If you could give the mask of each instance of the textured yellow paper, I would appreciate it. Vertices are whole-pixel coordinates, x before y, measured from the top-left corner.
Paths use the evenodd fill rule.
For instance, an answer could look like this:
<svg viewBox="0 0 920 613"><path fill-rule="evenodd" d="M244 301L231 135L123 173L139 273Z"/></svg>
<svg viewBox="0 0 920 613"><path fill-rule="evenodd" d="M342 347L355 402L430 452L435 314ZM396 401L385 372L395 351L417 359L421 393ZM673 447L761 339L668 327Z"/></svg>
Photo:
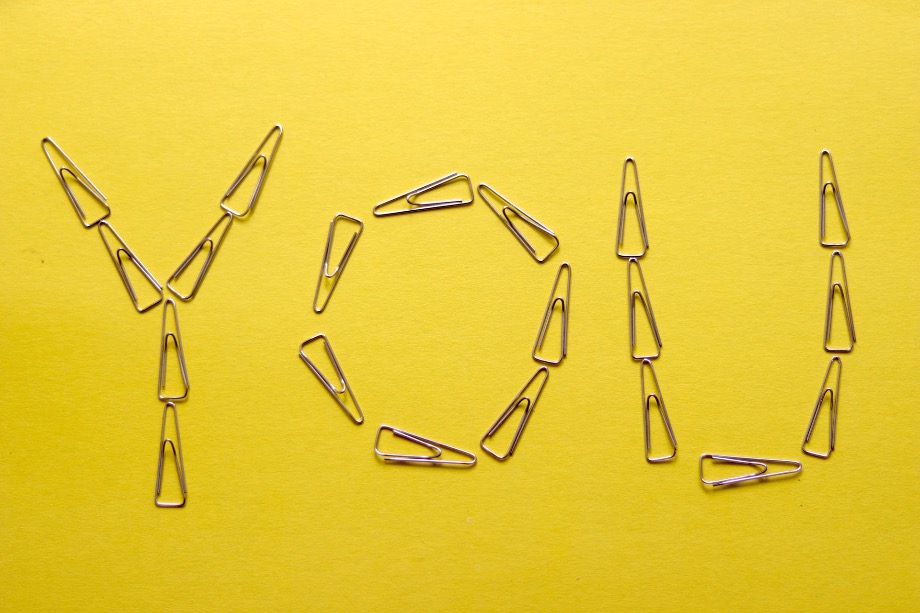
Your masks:
<svg viewBox="0 0 920 613"><path fill-rule="evenodd" d="M915 3L272 3L6 2L0 3L0 126L2 215L0 249L0 608L63 610L444 609L915 610L920 600L917 467L920 282L916 245L920 213L920 11ZM195 301L178 305L192 394L179 408L190 501L184 510L157 510L152 501L162 406L155 396L161 309L136 314L95 230L83 230L38 146L50 134L109 198L112 223L162 284L219 216L219 198L272 124L284 125L283 141L253 216L234 224ZM613 256L621 165L627 154L637 158L651 247L642 265L665 346L655 365L680 447L675 462L653 466L644 462L638 364L628 358L626 263ZM829 358L821 346L829 250L818 246L818 153L831 149L853 238L845 253L858 342L844 361L836 451L829 461L808 458L798 450ZM551 376L515 455L502 465L479 451L478 440L538 365L529 356L553 277L563 260L573 265L569 356ZM471 207L385 218L371 216L373 204L456 169L490 185L558 233L562 248L544 266L536 265L479 198ZM381 422L478 452L473 470L388 466L373 457L372 441ZM699 486L697 462L703 452L763 455L804 461L799 477L713 492ZM324 315L310 308L329 221L338 211L364 219L366 229ZM299 343L320 331L328 335L368 420L353 425L297 357Z"/></svg>

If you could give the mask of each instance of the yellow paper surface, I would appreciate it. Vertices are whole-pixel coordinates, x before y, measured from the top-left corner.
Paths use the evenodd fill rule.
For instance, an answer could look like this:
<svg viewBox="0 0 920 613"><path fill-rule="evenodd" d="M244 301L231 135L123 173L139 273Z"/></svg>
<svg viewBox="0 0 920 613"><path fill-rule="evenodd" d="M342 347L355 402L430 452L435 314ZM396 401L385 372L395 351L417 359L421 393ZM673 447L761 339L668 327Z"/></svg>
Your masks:
<svg viewBox="0 0 920 613"><path fill-rule="evenodd" d="M915 3L275 3L3 2L0 6L0 142L3 153L0 255L0 601L3 609L356 610L652 610L911 610L920 602L916 442L920 322L916 239L920 214L920 11ZM178 306L192 393L179 409L189 500L184 510L160 510L152 503L162 405L155 396L161 307L136 314L95 229L83 229L38 146L50 134L109 198L112 223L162 284L218 217L220 198L271 124L284 125L283 141L253 216L235 222L196 299ZM675 462L651 466L644 459L638 364L629 358L625 263L613 255L621 166L627 154L637 159L651 247L642 264L665 347L655 365L680 447ZM799 449L829 356L821 347L829 250L818 245L818 153L831 149L852 234L845 255L858 342L844 359L836 452L826 461L804 456ZM530 354L553 277L563 260L573 265L569 357L551 375L514 457L500 464L480 451L478 440L537 367ZM456 169L491 185L561 237L561 250L545 265L535 264L479 198L469 207L384 218L371 216L374 204ZM371 452L376 429L382 422L478 453L473 470L384 465ZM796 477L712 492L699 484L698 458L708 452L798 459L805 469ZM311 303L329 222L338 211L361 218L366 228L326 312L315 315ZM318 332L327 334L368 419L353 425L298 358L298 344Z"/></svg>

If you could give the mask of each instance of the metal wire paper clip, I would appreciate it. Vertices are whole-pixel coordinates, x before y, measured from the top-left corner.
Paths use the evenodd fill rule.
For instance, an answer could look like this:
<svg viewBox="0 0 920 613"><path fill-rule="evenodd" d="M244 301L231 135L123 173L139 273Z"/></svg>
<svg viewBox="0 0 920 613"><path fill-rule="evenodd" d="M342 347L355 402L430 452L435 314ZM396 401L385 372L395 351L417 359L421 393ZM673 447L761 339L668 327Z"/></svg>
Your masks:
<svg viewBox="0 0 920 613"><path fill-rule="evenodd" d="M750 457L718 454L703 454L700 458L700 478L703 483L715 487L736 484L754 480L758 480L799 473L802 469L802 464L794 460L788 460ZM703 460L709 458L715 462L749 466L758 470L748 474L716 480L706 480L703 471ZM769 464L776 464L793 465L793 469L775 472L768 472Z"/></svg>
<svg viewBox="0 0 920 613"><path fill-rule="evenodd" d="M476 464L476 456L470 452L386 425L381 425L378 429L373 451L386 462L412 464L441 465L463 467L470 467ZM394 436L404 439L422 446L429 450L430 454L424 455L396 454L383 452L379 449L379 445L381 433L386 430L391 431ZM471 459L465 461L440 459L443 448Z"/></svg>
<svg viewBox="0 0 920 613"><path fill-rule="evenodd" d="M155 503L157 507L168 508L180 508L185 506L187 499L187 489L179 427L177 408L174 403L168 402L164 407L161 430L160 444L158 454L159 456L155 492ZM181 502L169 502L160 500L162 485L165 454L167 445L171 448L174 458L182 496ZM176 437L175 443L165 435L168 411L172 408Z"/></svg>
<svg viewBox="0 0 920 613"><path fill-rule="evenodd" d="M824 340L825 350L829 352L846 353L852 350L856 341L855 329L844 260L841 250L834 250L830 260L830 268L827 295L825 319ZM831 342L834 298L838 291L843 302L844 312L848 333L849 345L845 347L830 347ZM834 281L834 259L839 257L843 282Z"/></svg>
<svg viewBox="0 0 920 613"><path fill-rule="evenodd" d="M850 239L850 232L831 153L827 150L822 150L819 159L819 237L821 246L832 247L845 247ZM826 232L826 193L828 186L832 190L837 209L845 232L845 239L841 242L828 242ZM827 182L824 181L824 159L826 155L830 164L831 180Z"/></svg>
<svg viewBox="0 0 920 613"><path fill-rule="evenodd" d="M504 460L513 455L531 415L536 406L545 385L548 380L549 372L546 366L542 366L534 373L483 437L480 442L482 449L498 460ZM518 408L522 408L523 414L508 450L503 454L498 454L486 445L486 441L495 435L502 426ZM541 373L543 377L534 396L524 395L526 391Z"/></svg>
<svg viewBox="0 0 920 613"><path fill-rule="evenodd" d="M809 455L824 459L829 458L835 447L837 418L839 399L840 382L842 371L842 361L839 356L833 356L828 365L812 415L802 445L802 451ZM821 407L824 401L825 396L829 396L830 401L829 414L829 448L826 454L808 450L805 446L810 442ZM837 372L836 379L833 389L828 384L832 368L835 362L837 363Z"/></svg>
<svg viewBox="0 0 920 613"><path fill-rule="evenodd" d="M328 339L324 334L317 334L302 343L299 354L301 358L329 393L353 422L360 425L364 420L363 413L335 355ZM337 387L324 375L320 371L314 362L306 354L305 349L309 344L320 340L323 344L324 348L332 364L341 387ZM350 396L358 413L357 417L351 412L342 400L342 394Z"/></svg>
<svg viewBox="0 0 920 613"><path fill-rule="evenodd" d="M651 463L667 462L675 457L677 452L677 442L666 408L658 380L651 360L643 359L640 366L640 379L643 402L643 407L645 442L645 452L647 461ZM672 454L665 456L651 457L651 434L650 415L653 400L657 411L660 415L665 427L672 446ZM646 394L645 383L645 371L646 367L650 371L654 385L654 390Z"/></svg>
<svg viewBox="0 0 920 613"><path fill-rule="evenodd" d="M621 184L621 192L619 204L616 254L620 257L625 258L640 258L644 256L649 247L649 242L646 228L636 161L631 157L627 157L624 162ZM627 205L631 196L635 208L643 246L639 253L624 253L620 250L623 248L625 237L625 221ZM626 180L627 166L632 165L636 188L636 192L626 190Z"/></svg>
<svg viewBox="0 0 920 613"><path fill-rule="evenodd" d="M90 228L109 216L111 211L104 195L56 143L50 136L42 139L41 145L44 152L67 196L73 206L85 228ZM68 184L65 174L75 181L100 205L107 211L100 217L91 221L87 220L86 215L77 198ZM67 165L58 166L54 161L47 147L49 144L67 161Z"/></svg>
<svg viewBox="0 0 920 613"><path fill-rule="evenodd" d="M329 302L350 257L364 228L363 222L359 219L340 213L335 216L330 224L327 240L313 303L313 308L316 313L321 313ZM360 225L350 240L342 258L332 271L329 270L329 262L336 222L341 219L350 220ZM324 278L331 279L331 286L325 300L319 306L318 303L321 286Z"/></svg>
<svg viewBox="0 0 920 613"><path fill-rule="evenodd" d="M627 267L627 280L629 296L630 346L630 352L633 359L640 360L658 358L661 352L662 342L642 270L639 260L633 257L628 260ZM641 302L649 322L657 348L655 354L637 355L636 304L637 300ZM636 265L642 290L634 289L631 281L632 271L632 264Z"/></svg>
<svg viewBox="0 0 920 613"><path fill-rule="evenodd" d="M487 184L480 183L477 190L482 199L538 263L543 263L559 248L559 241L555 234L547 227L522 210ZM544 236L552 240L555 244L545 256L541 258L537 255L537 249L521 232L514 224L509 216L509 211L514 215L528 224ZM501 213L490 201L484 190L492 193L494 197L502 202Z"/></svg>
<svg viewBox="0 0 920 613"><path fill-rule="evenodd" d="M532 356L536 361L552 365L558 365L567 356L567 341L570 305L571 275L571 267L567 262L563 262L558 271L552 288L533 349ZM543 346L546 335L548 331L554 310L557 302L561 304L562 325L561 330L561 354L559 358L554 360L538 356L538 352ZM556 295L563 269L566 273L565 296Z"/></svg>
<svg viewBox="0 0 920 613"><path fill-rule="evenodd" d="M276 124L269 131L226 192L221 200L220 205L226 212L236 217L245 217L252 211L262 190L264 181L281 141L283 130L281 124ZM234 210L227 205L227 201L231 198L242 183L254 170L261 163L261 171L246 208L241 212ZM266 154L267 145L274 135L275 138L270 148L270 152Z"/></svg>
<svg viewBox="0 0 920 613"><path fill-rule="evenodd" d="M232 225L234 215L228 212L223 214L191 252L168 279L167 286L180 300L189 301L196 295L225 237ZM179 291L173 285L186 269L205 248L207 249L206 256L199 272L188 294L183 294ZM215 241L214 237L222 225L224 226Z"/></svg>
<svg viewBox="0 0 920 613"><path fill-rule="evenodd" d="M187 399L190 388L179 324L177 308L174 300L169 298L164 302L160 347L160 362L158 392L158 398L163 401L179 401ZM165 395L167 362L167 354L170 341L175 349L184 389L182 395ZM173 322L171 329L167 332L167 313L171 309Z"/></svg>
<svg viewBox="0 0 920 613"><path fill-rule="evenodd" d="M451 207L470 205L474 199L472 183L468 175L454 172L443 177L380 203L374 207L373 214L378 217L419 212ZM442 186L465 179L470 193L467 198L425 202L418 202L416 197ZM406 208L389 211L379 211L383 207L401 200L405 200Z"/></svg>
<svg viewBox="0 0 920 613"><path fill-rule="evenodd" d="M101 220L97 222L100 236L121 279L137 311L142 313L154 307L163 300L162 287L159 283L115 230L108 221ZM144 306L139 305L137 294L128 276L122 258L124 254L143 275L158 294L158 298L151 304ZM106 236L106 229L110 232L119 245L114 252Z"/></svg>

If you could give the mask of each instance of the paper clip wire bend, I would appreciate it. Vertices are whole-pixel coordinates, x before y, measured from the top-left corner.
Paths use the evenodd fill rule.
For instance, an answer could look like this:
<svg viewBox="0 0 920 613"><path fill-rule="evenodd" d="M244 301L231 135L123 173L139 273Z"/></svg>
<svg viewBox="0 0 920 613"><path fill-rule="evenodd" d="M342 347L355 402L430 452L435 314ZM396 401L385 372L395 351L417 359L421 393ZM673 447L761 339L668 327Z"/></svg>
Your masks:
<svg viewBox="0 0 920 613"><path fill-rule="evenodd" d="M658 379L651 360L643 359L640 366L640 382L642 390L646 460L650 463L660 463L669 461L675 457L677 452L677 441L668 415ZM672 454L665 456L651 457L651 427L650 422L651 404L653 400L665 426L672 448ZM647 366L654 382L654 391L646 394L644 372Z"/></svg>
<svg viewBox="0 0 920 613"><path fill-rule="evenodd" d="M531 415L536 406L544 387L548 380L550 370L545 366L541 366L529 379L483 437L480 442L482 449L498 460L502 461L513 455ZM495 434L519 407L523 407L523 414L508 449L504 454L500 454L491 449L486 445L486 441ZM543 377L534 395L532 396L523 394L541 373Z"/></svg>
<svg viewBox="0 0 920 613"><path fill-rule="evenodd" d="M552 365L558 365L567 356L567 341L570 305L571 274L571 267L567 262L563 262L558 270L547 304L533 349L532 356L536 361ZM561 329L561 354L557 361L538 356L537 352L542 348L551 320L554 309L557 302L561 303L562 324ZM566 270L566 282L565 297L557 296L557 290L563 270Z"/></svg>
<svg viewBox="0 0 920 613"><path fill-rule="evenodd" d="M373 213L377 217L419 212L444 208L469 205L473 202L474 194L471 180L468 175L453 172L427 184L391 198L374 206ZM469 190L469 197L461 199L455 199L427 202L419 202L413 198L444 185L458 180L465 180ZM380 212L380 209L385 206L404 199L408 208Z"/></svg>
<svg viewBox="0 0 920 613"><path fill-rule="evenodd" d="M204 237L193 249L168 280L167 286L171 292L182 301L190 301L197 293L225 237L232 225L234 215L228 212L222 214L216 223L212 226ZM172 285L205 247L209 250L191 289L187 294L183 294ZM226 224L215 241L213 236L221 224Z"/></svg>
<svg viewBox="0 0 920 613"><path fill-rule="evenodd" d="M702 454L700 458L700 478L703 483L715 487L736 484L754 480L764 479L787 475L798 474L802 469L802 464L794 460L789 460L738 456L719 454ZM744 475L715 480L705 480L703 469L703 462L707 457L716 462L727 463L754 467L757 471ZM769 472L769 464L781 464L795 466L791 469L775 472Z"/></svg>
<svg viewBox="0 0 920 613"><path fill-rule="evenodd" d="M330 224L327 240L313 304L313 308L316 313L321 313L329 302L350 257L364 229L364 223L359 219L340 213L335 216ZM352 237L340 261L331 272L329 268L329 261L336 222L340 219L348 219L360 225ZM333 280L328 294L322 304L318 305L320 290L324 277Z"/></svg>
<svg viewBox="0 0 920 613"><path fill-rule="evenodd" d="M164 304L161 333L158 397L161 401L181 401L186 399L190 390L189 379L184 354L184 350L182 342L176 303L172 298L167 298ZM167 351L170 339L175 347L184 389L183 395L164 395L163 391L166 387ZM173 316L173 327L176 332L167 332L167 313L171 308Z"/></svg>
<svg viewBox="0 0 920 613"><path fill-rule="evenodd" d="M54 170L55 174L78 215L84 227L89 228L97 224L109 216L111 212L104 195L99 189L57 144L50 136L42 139L41 144L43 152ZM78 200L66 180L64 173L68 174L86 190L106 211L102 216L92 221L88 221L85 213ZM59 166L55 163L46 145L53 147L67 162L68 166Z"/></svg>
<svg viewBox="0 0 920 613"><path fill-rule="evenodd" d="M819 238L821 246L832 247L843 247L847 245L851 236L847 220L831 153L826 149L821 152L819 159ZM843 225L845 236L843 242L831 242L827 240L826 231L826 193L828 186L832 190L835 203ZM824 169L823 162L826 155L830 164L831 180L827 182L824 181Z"/></svg>
<svg viewBox="0 0 920 613"><path fill-rule="evenodd" d="M347 380L328 339L324 334L318 334L303 342L300 347L299 355L311 371L320 381L323 386L336 401L342 409L354 423L359 425L363 423L364 416L354 393ZM305 353L306 346L317 341L322 341L326 353L332 364L341 387L336 387L326 376L322 374L317 366ZM348 393L355 405L358 415L356 416L351 412L342 400L341 395Z"/></svg>
<svg viewBox="0 0 920 613"><path fill-rule="evenodd" d="M626 258L639 258L644 256L649 247L649 243L643 210L641 193L636 162L633 157L628 157L624 160L621 184L621 191L619 207L616 252L619 257ZM621 251L625 238L625 222L627 203L631 196L635 207L643 248L639 253L625 253ZM626 181L627 167L632 164L636 187L636 192L626 192Z"/></svg>
<svg viewBox="0 0 920 613"><path fill-rule="evenodd" d="M175 404L168 402L164 407L161 430L160 444L158 452L159 456L154 500L157 507L166 508L180 508L185 506L187 499L187 489L178 417L177 409ZM161 494L166 445L172 449L178 476L182 497L181 502L166 502L159 499ZM165 435L168 411L171 407L173 413L176 438L175 443Z"/></svg>
<svg viewBox="0 0 920 613"><path fill-rule="evenodd" d="M828 459L835 448L837 416L839 401L839 394L842 371L842 359L838 356L833 356L828 365L811 418L801 448L804 453L822 459ZM810 442L825 395L830 397L829 417L829 447L828 452L824 454L806 449L806 445ZM828 382L835 361L838 365L835 383L833 388L829 387Z"/></svg>
<svg viewBox="0 0 920 613"><path fill-rule="evenodd" d="M283 130L281 124L276 124L269 131L226 192L221 200L220 205L226 212L236 217L245 217L252 211L261 193L265 179L281 141ZM260 161L263 163L258 179L246 208L241 212L234 210L227 205L227 201L236 191L240 185L249 175ZM266 155L263 151L269 141L276 132L277 137L272 146L270 152Z"/></svg>
<svg viewBox="0 0 920 613"><path fill-rule="evenodd" d="M441 465L463 467L470 467L476 464L477 459L474 454L459 448L439 442L386 425L381 425L378 430L374 445L374 453L386 462L410 464ZM391 431L395 436L423 446L432 453L428 455L394 454L381 451L379 445L381 433L386 430ZM443 449L449 450L471 459L468 460L448 460L440 458Z"/></svg>
<svg viewBox="0 0 920 613"><path fill-rule="evenodd" d="M840 250L834 250L830 260L829 278L828 285L826 306L824 336L825 351L836 353L848 353L854 348L856 340L855 327L843 255ZM838 289L843 301L844 313L849 339L849 345L845 347L830 347L831 342L834 299ZM842 283L834 280L834 258L839 258L841 267Z"/></svg>
<svg viewBox="0 0 920 613"><path fill-rule="evenodd" d="M630 332L630 351L632 358L637 360L654 359L659 356L663 345L644 278L639 260L633 257L627 261L627 274ZM643 355L637 355L636 312L636 300L641 302L649 322L657 348L655 354ZM635 263L641 284L642 290L634 290L631 281L633 263Z"/></svg>
<svg viewBox="0 0 920 613"><path fill-rule="evenodd" d="M100 220L97 224L100 236L132 301L136 310L140 313L146 312L160 303L163 299L162 287L152 274L144 265L108 221ZM122 255L126 256L138 269L155 289L159 297L152 303L146 306L140 306L137 295L125 269ZM106 229L111 232L115 240L119 243L119 247L113 251L105 234Z"/></svg>
<svg viewBox="0 0 920 613"><path fill-rule="evenodd" d="M546 226L528 214L487 184L482 183L476 188L481 198L524 247L534 260L542 264L551 257L558 249L560 243L558 237ZM555 243L551 250L542 258L538 257L536 248L521 232L513 223L508 215L509 211L550 239ZM501 213L490 201L484 190L491 192L493 196L502 202Z"/></svg>

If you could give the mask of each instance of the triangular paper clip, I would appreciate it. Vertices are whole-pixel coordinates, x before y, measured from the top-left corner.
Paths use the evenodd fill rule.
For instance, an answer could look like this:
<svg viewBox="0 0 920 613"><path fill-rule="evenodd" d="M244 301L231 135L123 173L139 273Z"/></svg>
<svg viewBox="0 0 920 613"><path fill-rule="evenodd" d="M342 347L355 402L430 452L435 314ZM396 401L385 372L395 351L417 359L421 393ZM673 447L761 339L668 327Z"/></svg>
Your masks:
<svg viewBox="0 0 920 613"><path fill-rule="evenodd" d="M250 213L254 207L263 187L264 181L280 143L283 131L281 124L276 124L269 131L234 181L225 193L219 205L227 212L237 217L244 217ZM229 207L226 202L261 161L262 166L259 176L246 208L241 213ZM264 152L266 145L276 132L277 136L268 154Z"/></svg>
<svg viewBox="0 0 920 613"><path fill-rule="evenodd" d="M228 212L222 214L218 220L210 229L204 237L193 249L167 281L167 286L181 301L190 301L197 293L225 237L232 225L234 215ZM186 294L182 294L172 285L205 247L208 249L205 259L190 291ZM213 237L221 224L226 224L215 241Z"/></svg>
<svg viewBox="0 0 920 613"><path fill-rule="evenodd" d="M559 241L555 234L547 227L532 217L487 184L480 183L477 190L482 199L538 263L543 263L558 250ZM551 250L541 259L537 254L537 249L521 232L514 224L509 216L509 211L555 243ZM491 203L484 189L492 193L494 197L501 201L501 212Z"/></svg>
<svg viewBox="0 0 920 613"><path fill-rule="evenodd" d="M629 297L630 347L630 352L633 359L640 360L657 358L660 354L663 345L644 278L639 260L633 257L628 260L627 267L627 278ZM643 355L637 355L636 304L637 300L641 302L650 325L657 348L655 354ZM641 290L634 289L631 280L633 262L636 266L641 284Z"/></svg>
<svg viewBox="0 0 920 613"><path fill-rule="evenodd" d="M621 191L619 207L616 252L619 257L628 258L639 258L644 256L649 247L649 243L644 216L641 193L636 162L632 157L627 157L624 162L621 184ZM621 252L625 239L626 212L628 200L632 198L635 207L643 248L639 253L625 253ZM636 192L626 190L626 181L627 167L632 164L636 188Z"/></svg>
<svg viewBox="0 0 920 613"><path fill-rule="evenodd" d="M330 224L327 240L313 304L313 308L316 313L321 313L329 302L350 257L364 229L364 223L359 219L340 213L335 216ZM346 219L358 223L359 227L350 240L342 258L332 271L329 270L329 262L336 223L339 219ZM321 305L318 305L321 286L324 278L333 280L329 291Z"/></svg>
<svg viewBox="0 0 920 613"><path fill-rule="evenodd" d="M177 308L174 299L168 298L164 304L161 334L158 398L162 401L181 401L187 399L190 388L179 324ZM166 386L167 357L170 340L175 349L184 388L184 392L180 395L164 395L163 391ZM173 316L173 325L167 332L167 313L171 308Z"/></svg>
<svg viewBox="0 0 920 613"><path fill-rule="evenodd" d="M822 150L819 160L819 239L822 246L831 247L843 247L847 245L850 239L850 232L847 220L831 153L827 150ZM834 199L846 236L842 242L828 242L826 234L826 194L828 186L832 190ZM830 164L831 180L824 182L824 159L826 155Z"/></svg>
<svg viewBox="0 0 920 613"><path fill-rule="evenodd" d="M789 460L738 456L719 454L703 454L700 458L700 478L703 483L715 487L736 484L754 480L758 480L799 473L802 469L802 464L794 460ZM703 463L706 458L712 459L713 462L726 463L751 467L757 469L753 472L738 476L714 480L708 480L704 478ZM773 472L769 472L769 464L793 465L792 469Z"/></svg>
<svg viewBox="0 0 920 613"><path fill-rule="evenodd" d="M381 425L378 429L373 451L386 462L411 464L440 465L464 467L470 467L476 464L477 457L472 453L456 447L439 442L386 425ZM391 431L394 436L413 442L425 448L430 452L426 455L394 454L381 451L379 445L381 433L386 430ZM443 448L469 458L467 461L441 459Z"/></svg>
<svg viewBox="0 0 920 613"><path fill-rule="evenodd" d="M504 460L513 455L531 415L536 406L545 385L548 380L549 372L546 366L541 366L530 378L516 395L511 402L482 438L480 442L482 449L498 460ZM495 435L498 431L518 408L522 408L523 414L507 451L503 454L496 453L486 445L486 441ZM543 377L534 395L524 394L541 373Z"/></svg>
<svg viewBox="0 0 920 613"><path fill-rule="evenodd" d="M359 425L363 423L364 419L363 413L335 355L328 339L324 334L317 334L302 343L299 354L301 358L316 377L354 423ZM341 387L336 387L326 376L322 374L317 366L305 353L306 346L316 341L322 341L326 353L332 364ZM343 402L342 395L347 394L354 403L358 416L354 415Z"/></svg>
<svg viewBox="0 0 920 613"><path fill-rule="evenodd" d="M98 229L104 244L137 311L142 313L154 307L163 300L162 287L111 225L108 221L102 220L98 222ZM138 301L137 294L126 272L122 255L126 256L143 275L158 294L157 300L146 306L141 306ZM105 228L110 232L119 245L114 251L107 238Z"/></svg>
<svg viewBox="0 0 920 613"><path fill-rule="evenodd" d="M177 408L172 402L168 402L164 407L161 430L160 442L158 452L159 457L155 490L155 503L157 507L166 508L180 508L185 506L187 499L187 490L178 417ZM169 502L160 500L162 485L165 455L167 444L172 450L182 495L182 502ZM175 443L165 435L168 411L171 407L173 413L176 439Z"/></svg>
<svg viewBox="0 0 920 613"><path fill-rule="evenodd" d="M541 323L533 349L532 356L536 361L552 365L558 365L567 356L567 342L570 302L571 278L571 267L567 262L563 262L558 270ZM561 354L559 358L554 360L538 356L538 352L542 347L550 325L555 305L558 301L561 305L561 315L562 319L561 332ZM558 288L563 270L566 271L565 297L559 295Z"/></svg>
<svg viewBox="0 0 920 613"><path fill-rule="evenodd" d="M826 305L824 337L825 351L839 353L846 353L852 351L856 341L855 328L844 260L842 252L834 249L830 261L830 267ZM830 347L832 333L834 301L838 291L843 302L844 313L849 341L848 347ZM842 281L834 281L834 259L839 257L842 276Z"/></svg>
<svg viewBox="0 0 920 613"><path fill-rule="evenodd" d="M835 447L840 384L842 371L842 361L839 356L833 356L828 365L812 415L802 445L803 452L814 457L825 459L829 458ZM809 450L806 447L812 437L819 413L824 401L825 396L829 396L830 403L829 410L829 448L825 454ZM828 385L832 367L837 362L837 374L833 388Z"/></svg>
<svg viewBox="0 0 920 613"><path fill-rule="evenodd" d="M643 402L643 408L646 458L649 463L660 463L669 461L675 457L677 452L677 441L668 415L658 379L652 363L649 359L643 359L640 368L640 379ZM651 431L650 416L653 401L657 411L660 415L671 443L672 451L671 455L654 457L651 456ZM654 382L654 391L646 393L644 372L647 366Z"/></svg>
<svg viewBox="0 0 920 613"><path fill-rule="evenodd" d="M111 212L104 195L57 144L51 137L45 137L41 142L42 149L53 169L68 198L73 206L85 228L90 228L109 216ZM76 196L67 182L65 174L69 175L72 179L79 183L84 190L104 208L106 212L100 217L92 221L88 221L85 213ZM54 161L46 145L53 147L67 162L67 166L58 166Z"/></svg>
<svg viewBox="0 0 920 613"><path fill-rule="evenodd" d="M418 212L472 204L474 198L472 183L468 175L454 172L443 177L380 203L374 207L373 214L378 217ZM416 197L442 186L459 180L465 180L469 190L468 198L426 202L418 202ZM380 212L380 208L400 200L405 200L406 208Z"/></svg>

